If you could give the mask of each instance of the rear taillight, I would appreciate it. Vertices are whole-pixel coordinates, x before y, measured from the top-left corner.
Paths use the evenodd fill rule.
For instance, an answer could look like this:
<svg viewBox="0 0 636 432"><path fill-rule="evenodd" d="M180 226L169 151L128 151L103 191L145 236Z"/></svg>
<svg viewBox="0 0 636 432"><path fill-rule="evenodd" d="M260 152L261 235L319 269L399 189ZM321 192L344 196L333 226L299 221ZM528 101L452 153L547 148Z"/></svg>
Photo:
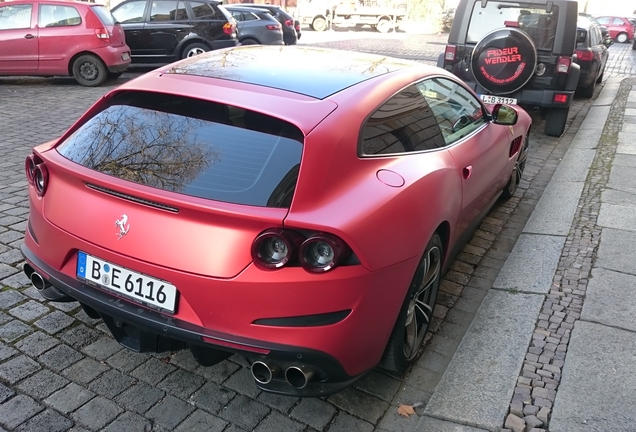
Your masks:
<svg viewBox="0 0 636 432"><path fill-rule="evenodd" d="M444 58L445 61L454 61L456 56L456 46L452 45L447 45L445 49Z"/></svg>
<svg viewBox="0 0 636 432"><path fill-rule="evenodd" d="M565 94L558 93L554 95L554 99L553 99L555 103L567 103L568 101L568 96L569 95Z"/></svg>
<svg viewBox="0 0 636 432"><path fill-rule="evenodd" d="M589 49L584 49L576 50L576 53L578 60L583 61L592 61L594 57L594 53L591 49L587 48Z"/></svg>
<svg viewBox="0 0 636 432"><path fill-rule="evenodd" d="M295 27L296 31L300 32L301 30L300 24L296 24Z"/></svg>
<svg viewBox="0 0 636 432"><path fill-rule="evenodd" d="M285 20L284 24L288 27L294 28L294 24L293 20L289 19Z"/></svg>
<svg viewBox="0 0 636 432"><path fill-rule="evenodd" d="M25 166L26 176L30 185L34 185L35 172L35 168L37 164L35 160L35 156L34 155L30 155L26 158L25 162Z"/></svg>
<svg viewBox="0 0 636 432"><path fill-rule="evenodd" d="M558 58L557 67L557 73L568 73L569 71L570 66L571 62L571 57L566 56L562 56Z"/></svg>
<svg viewBox="0 0 636 432"><path fill-rule="evenodd" d="M111 35L107 29L105 28L97 28L96 30L95 28L95 33L98 39L107 41L110 39Z"/></svg>
<svg viewBox="0 0 636 432"><path fill-rule="evenodd" d="M279 25L267 25L266 28L270 30L280 30L281 28L281 26Z"/></svg>
<svg viewBox="0 0 636 432"><path fill-rule="evenodd" d="M39 163L41 164L36 165L34 171L34 186L39 197L41 197L45 194L48 183L49 176L48 175L48 171L46 167L43 163Z"/></svg>
<svg viewBox="0 0 636 432"><path fill-rule="evenodd" d="M252 245L251 253L255 264L259 267L265 269L277 269L284 266L296 257L300 245L303 239L299 234L293 231L278 229L272 229L264 232L257 237Z"/></svg>
<svg viewBox="0 0 636 432"><path fill-rule="evenodd" d="M270 229L260 234L253 242L251 250L252 258L256 266L265 270L275 270L291 264L300 265L307 271L311 273L324 273L332 270L349 257L351 251L344 241L333 235L325 233L316 233L306 238L294 231L285 229Z"/></svg>
<svg viewBox="0 0 636 432"><path fill-rule="evenodd" d="M324 233L314 234L302 243L299 252L300 263L305 270L312 273L324 273L336 267L342 258L349 253L349 249L341 239L332 235Z"/></svg>
<svg viewBox="0 0 636 432"><path fill-rule="evenodd" d="M223 27L223 33L226 34L230 35L234 33L236 28L234 24L230 23L225 23Z"/></svg>
<svg viewBox="0 0 636 432"><path fill-rule="evenodd" d="M35 154L30 154L25 161L25 170L27 179L30 185L34 187L39 197L45 194L48 183L49 176L48 175L48 171L42 160Z"/></svg>

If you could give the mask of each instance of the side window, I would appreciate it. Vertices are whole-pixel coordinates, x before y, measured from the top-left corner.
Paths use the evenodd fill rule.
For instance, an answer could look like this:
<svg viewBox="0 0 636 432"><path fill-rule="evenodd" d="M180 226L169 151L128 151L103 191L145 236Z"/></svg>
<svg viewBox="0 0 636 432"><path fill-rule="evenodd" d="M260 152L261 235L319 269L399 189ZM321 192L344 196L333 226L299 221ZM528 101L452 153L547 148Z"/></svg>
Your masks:
<svg viewBox="0 0 636 432"><path fill-rule="evenodd" d="M39 11L39 25L41 28L67 26L76 26L81 24L81 18L78 12L74 7L68 6L41 4Z"/></svg>
<svg viewBox="0 0 636 432"><path fill-rule="evenodd" d="M177 0L157 0L152 2L150 16L150 21L170 21L187 19L187 14L183 2L177 2Z"/></svg>
<svg viewBox="0 0 636 432"><path fill-rule="evenodd" d="M7 5L0 7L0 30L20 29L31 28L32 4L23 4L15 5L7 4Z"/></svg>
<svg viewBox="0 0 636 432"><path fill-rule="evenodd" d="M610 18L608 17L600 17L596 19L600 24L605 25L609 24L610 20Z"/></svg>
<svg viewBox="0 0 636 432"><path fill-rule="evenodd" d="M418 89L424 97L434 114L446 145L450 144L468 135L483 125L486 121L481 103L466 89L453 81L443 78L431 78L417 84Z"/></svg>
<svg viewBox="0 0 636 432"><path fill-rule="evenodd" d="M242 13L237 11L231 11L231 15L238 21L243 21Z"/></svg>
<svg viewBox="0 0 636 432"><path fill-rule="evenodd" d="M244 19L245 21L258 20L259 18L255 16L252 12L249 12L244 14Z"/></svg>
<svg viewBox="0 0 636 432"><path fill-rule="evenodd" d="M124 4L111 12L115 17L119 23L127 23L144 22L144 12L146 5L146 0L140 0Z"/></svg>
<svg viewBox="0 0 636 432"><path fill-rule="evenodd" d="M411 85L392 97L376 110L366 122L362 130L362 154L367 155L397 154L436 149L444 146L444 142L433 113L416 86Z"/></svg>
<svg viewBox="0 0 636 432"><path fill-rule="evenodd" d="M198 20L226 20L225 16L215 5L211 3L197 2L191 1L190 4L192 8L194 15L193 19Z"/></svg>
<svg viewBox="0 0 636 432"><path fill-rule="evenodd" d="M624 25L623 19L619 18L613 18L612 23L612 25L620 26Z"/></svg>

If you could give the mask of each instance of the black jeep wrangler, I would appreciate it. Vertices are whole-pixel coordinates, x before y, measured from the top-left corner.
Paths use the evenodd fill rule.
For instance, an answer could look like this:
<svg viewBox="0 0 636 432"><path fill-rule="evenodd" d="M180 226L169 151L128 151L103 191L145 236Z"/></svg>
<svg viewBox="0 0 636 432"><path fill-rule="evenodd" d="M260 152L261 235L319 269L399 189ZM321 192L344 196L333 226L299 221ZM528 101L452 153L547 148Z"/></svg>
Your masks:
<svg viewBox="0 0 636 432"><path fill-rule="evenodd" d="M438 66L450 71L470 85L486 103L504 103L540 107L546 117L545 134L551 136L560 136L564 131L569 109L579 78L580 68L573 60L577 31L578 5L576 1L556 0L532 0L525 2L478 0L460 0L450 32L445 52L439 55Z"/></svg>

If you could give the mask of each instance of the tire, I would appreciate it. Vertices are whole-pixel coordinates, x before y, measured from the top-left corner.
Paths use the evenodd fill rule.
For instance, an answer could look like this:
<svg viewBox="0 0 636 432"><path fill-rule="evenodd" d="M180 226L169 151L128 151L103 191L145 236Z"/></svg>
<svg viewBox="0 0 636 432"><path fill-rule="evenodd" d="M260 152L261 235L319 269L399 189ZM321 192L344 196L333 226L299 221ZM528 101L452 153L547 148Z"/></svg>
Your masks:
<svg viewBox="0 0 636 432"><path fill-rule="evenodd" d="M596 86L597 80L594 80L589 86L585 87L581 87L579 90L579 94L583 97L588 99L592 97Z"/></svg>
<svg viewBox="0 0 636 432"><path fill-rule="evenodd" d="M545 134L549 136L560 137L564 132L567 119L569 111L569 107L567 108L551 108L547 110L545 125Z"/></svg>
<svg viewBox="0 0 636 432"><path fill-rule="evenodd" d="M378 366L390 372L401 374L405 371L411 361L417 356L431 321L441 278L442 268L443 246L440 237L436 232L427 245L424 253L419 263L385 350L383 357Z"/></svg>
<svg viewBox="0 0 636 432"><path fill-rule="evenodd" d="M616 37L616 41L619 43L624 43L628 42L629 39L627 34L623 32L620 32Z"/></svg>
<svg viewBox="0 0 636 432"><path fill-rule="evenodd" d="M95 87L104 83L107 78L107 70L101 59L93 55L86 54L79 57L73 62L72 68L73 76L80 85L88 87Z"/></svg>
<svg viewBox="0 0 636 432"><path fill-rule="evenodd" d="M181 58L183 59L201 54L210 50L210 48L204 44L200 43L193 43L186 46L183 51Z"/></svg>
<svg viewBox="0 0 636 432"><path fill-rule="evenodd" d="M253 38L248 37L241 40L241 45L256 45L261 43L257 40Z"/></svg>
<svg viewBox="0 0 636 432"><path fill-rule="evenodd" d="M635 37L632 44L632 50L636 50L636 37Z"/></svg>
<svg viewBox="0 0 636 432"><path fill-rule="evenodd" d="M378 22L375 27L378 32L383 33L387 33L391 30L392 26L391 21L385 18L381 18Z"/></svg>
<svg viewBox="0 0 636 432"><path fill-rule="evenodd" d="M529 145L529 135L526 135L522 147L521 147L510 178L505 187L500 197L502 200L506 201L513 197L522 178L526 163Z"/></svg>
<svg viewBox="0 0 636 432"><path fill-rule="evenodd" d="M596 83L601 83L603 79L604 75L604 70L605 72L606 65L604 65L603 68L603 70L599 76L596 81Z"/></svg>
<svg viewBox="0 0 636 432"><path fill-rule="evenodd" d="M327 20L325 18L321 17L317 17L312 21L311 28L317 32L321 32L326 30L328 26L327 24Z"/></svg>

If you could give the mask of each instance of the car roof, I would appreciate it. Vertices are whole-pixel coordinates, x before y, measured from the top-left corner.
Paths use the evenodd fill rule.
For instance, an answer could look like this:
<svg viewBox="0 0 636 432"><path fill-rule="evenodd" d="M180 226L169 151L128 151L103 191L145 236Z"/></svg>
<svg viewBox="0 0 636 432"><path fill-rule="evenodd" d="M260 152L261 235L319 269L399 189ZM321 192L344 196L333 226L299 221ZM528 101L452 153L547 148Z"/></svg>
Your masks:
<svg viewBox="0 0 636 432"><path fill-rule="evenodd" d="M11 0L3 3L2 5L22 4L43 3L51 4L56 5L72 5L80 7L90 7L99 6L104 7L104 4L94 3L90 3L82 1L66 0Z"/></svg>
<svg viewBox="0 0 636 432"><path fill-rule="evenodd" d="M312 47L252 45L212 51L180 62L170 69L164 70L165 74L190 75L222 79L263 86L296 93L318 99L322 99L347 88L372 78L406 68L422 67L420 63L378 55L355 52L348 52Z"/></svg>

